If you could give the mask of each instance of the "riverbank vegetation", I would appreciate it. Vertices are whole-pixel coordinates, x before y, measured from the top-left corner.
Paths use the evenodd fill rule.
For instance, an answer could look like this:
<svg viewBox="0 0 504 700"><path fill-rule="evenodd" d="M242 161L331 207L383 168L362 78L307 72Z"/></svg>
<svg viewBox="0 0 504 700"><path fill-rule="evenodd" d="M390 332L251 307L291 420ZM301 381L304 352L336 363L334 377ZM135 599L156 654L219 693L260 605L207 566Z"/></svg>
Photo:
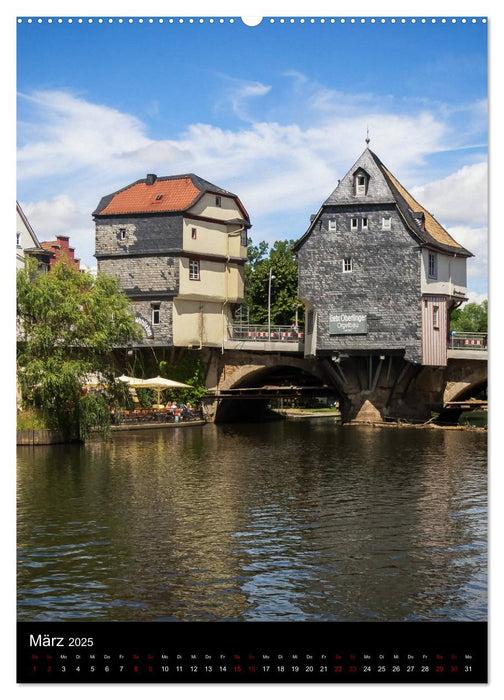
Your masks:
<svg viewBox="0 0 504 700"><path fill-rule="evenodd" d="M129 301L120 289L117 279L100 274L96 278L60 261L48 274L39 274L33 264L17 273L17 314L18 332L17 355L17 375L22 397L21 408L28 411L27 420L60 432L68 439L82 439L88 435L91 427L100 427L106 434L110 425L110 405L124 393L124 388L113 381L116 371L113 362L113 348L139 338L140 330L129 308ZM99 378L102 388L94 392L84 392L83 388L91 374Z"/></svg>

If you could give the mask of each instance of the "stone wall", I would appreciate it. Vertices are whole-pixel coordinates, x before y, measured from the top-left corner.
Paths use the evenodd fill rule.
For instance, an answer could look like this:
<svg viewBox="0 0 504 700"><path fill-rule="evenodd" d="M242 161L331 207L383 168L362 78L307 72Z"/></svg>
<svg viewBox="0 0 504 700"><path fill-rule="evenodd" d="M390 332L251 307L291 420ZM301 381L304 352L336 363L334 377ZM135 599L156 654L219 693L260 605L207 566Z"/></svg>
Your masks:
<svg viewBox="0 0 504 700"><path fill-rule="evenodd" d="M173 296L177 293L179 284L179 258L172 256L155 256L125 257L103 258L98 261L98 270L108 275L115 276L119 279L123 291L129 296L139 295L158 296Z"/></svg>
<svg viewBox="0 0 504 700"><path fill-rule="evenodd" d="M132 309L144 331L143 343L147 345L173 345L173 297L177 294L179 287L179 254L182 241L182 215L168 215L164 216L108 217L96 217L96 256L98 260L98 270L108 275L117 277L123 291L130 297ZM153 304L159 305L159 324L153 324Z"/></svg>
<svg viewBox="0 0 504 700"><path fill-rule="evenodd" d="M141 342L148 345L167 345L169 346L173 344L173 301L168 299L156 301L159 306L159 324L153 324L152 319L152 305L154 302L150 300L132 300L131 305L140 325L144 328L144 336ZM144 320L148 322L149 326L146 326ZM149 337L151 329L153 337Z"/></svg>
<svg viewBox="0 0 504 700"><path fill-rule="evenodd" d="M181 214L172 214L168 213L161 215L135 216L99 216L95 218L95 241L96 257L113 255L156 254L172 251L181 251L183 240L183 218ZM122 240L120 233L121 229L125 229L125 234Z"/></svg>

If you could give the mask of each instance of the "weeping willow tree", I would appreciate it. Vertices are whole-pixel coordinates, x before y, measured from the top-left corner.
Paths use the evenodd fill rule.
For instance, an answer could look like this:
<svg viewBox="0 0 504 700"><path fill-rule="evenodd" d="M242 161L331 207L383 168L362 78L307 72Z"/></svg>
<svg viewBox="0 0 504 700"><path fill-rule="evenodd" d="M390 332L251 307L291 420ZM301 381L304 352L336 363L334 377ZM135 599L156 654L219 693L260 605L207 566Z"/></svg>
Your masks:
<svg viewBox="0 0 504 700"><path fill-rule="evenodd" d="M18 326L17 361L18 379L23 399L23 406L34 409L43 416L47 427L60 431L68 440L85 438L94 425L107 434L110 424L110 402L114 400L114 393L123 390L112 381L115 371L112 360L112 349L138 338L140 331L129 308L129 301L120 289L117 279L100 274L96 278L61 261L47 274L37 273L33 265L17 273L17 322ZM83 393L83 386L90 374L101 377L103 385L97 392Z"/></svg>

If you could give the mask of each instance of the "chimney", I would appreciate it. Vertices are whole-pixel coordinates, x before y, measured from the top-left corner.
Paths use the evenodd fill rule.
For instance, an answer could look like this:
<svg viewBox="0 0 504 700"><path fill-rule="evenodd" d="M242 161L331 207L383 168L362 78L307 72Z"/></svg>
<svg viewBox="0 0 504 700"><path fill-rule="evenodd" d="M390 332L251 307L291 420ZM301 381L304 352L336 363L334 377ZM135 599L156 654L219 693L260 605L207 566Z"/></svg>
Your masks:
<svg viewBox="0 0 504 700"><path fill-rule="evenodd" d="M146 179L146 184L149 185L153 185L157 179L157 176L158 175L150 173L152 174L147 174Z"/></svg>

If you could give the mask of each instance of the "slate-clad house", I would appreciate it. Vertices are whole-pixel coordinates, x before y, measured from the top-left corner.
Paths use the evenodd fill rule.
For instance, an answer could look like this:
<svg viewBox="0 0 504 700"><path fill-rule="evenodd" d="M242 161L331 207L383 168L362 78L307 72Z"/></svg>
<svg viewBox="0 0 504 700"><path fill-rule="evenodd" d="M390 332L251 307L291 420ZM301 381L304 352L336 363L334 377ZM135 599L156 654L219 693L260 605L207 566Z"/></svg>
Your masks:
<svg viewBox="0 0 504 700"><path fill-rule="evenodd" d="M401 355L410 362L433 366L445 366L447 361L447 338L450 312L466 299L466 260L472 254L456 242L428 211L413 198L370 149L366 149L314 216L307 231L296 244L299 273L299 297L306 305L305 354L315 356Z"/></svg>
<svg viewBox="0 0 504 700"><path fill-rule="evenodd" d="M251 225L248 214L237 196L206 181L194 174L159 177L150 173L146 178L137 181L110 195L103 197L93 214L96 228L96 255L99 270L118 277L124 291L132 301L137 321L144 330L143 345L162 346L171 345L189 347L222 346L235 306L243 300L243 272L247 254L247 232Z"/></svg>

